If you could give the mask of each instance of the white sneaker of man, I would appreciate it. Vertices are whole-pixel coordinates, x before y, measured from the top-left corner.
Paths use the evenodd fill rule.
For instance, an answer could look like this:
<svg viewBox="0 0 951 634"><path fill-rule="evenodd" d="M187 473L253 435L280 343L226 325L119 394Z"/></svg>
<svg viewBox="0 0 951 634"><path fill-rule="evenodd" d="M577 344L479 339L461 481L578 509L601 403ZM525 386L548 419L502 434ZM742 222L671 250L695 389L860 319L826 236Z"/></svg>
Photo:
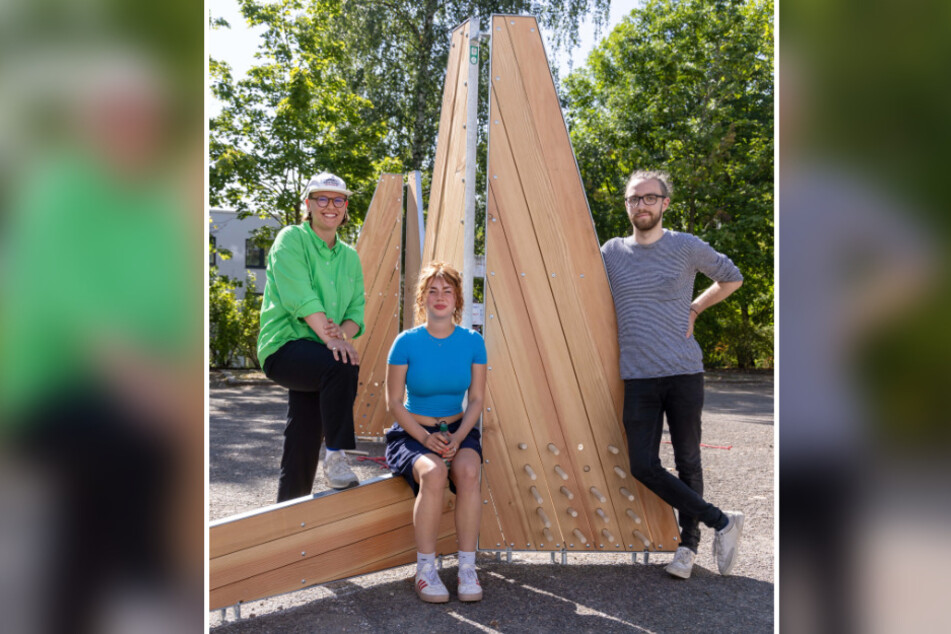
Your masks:
<svg viewBox="0 0 951 634"><path fill-rule="evenodd" d="M727 526L715 533L713 548L713 553L717 562L719 573L725 576L730 574L734 565L745 518L743 512L733 511L725 511L724 513L729 520Z"/></svg>
<svg viewBox="0 0 951 634"><path fill-rule="evenodd" d="M672 561L664 570L672 576L684 579L689 579L691 575L692 569L696 555L690 548L680 546L676 551Z"/></svg>
<svg viewBox="0 0 951 634"><path fill-rule="evenodd" d="M359 482L358 478L353 472L343 451L328 452L324 464L324 473L331 487L339 490L346 489L357 486Z"/></svg>
<svg viewBox="0 0 951 634"><path fill-rule="evenodd" d="M417 594L422 601L430 603L446 603L449 599L449 592L441 580L433 563L426 563L422 567L418 567L415 579L415 589Z"/></svg>
<svg viewBox="0 0 951 634"><path fill-rule="evenodd" d="M460 601L469 602L480 601L483 597L483 593L474 564L460 564L458 571L458 597Z"/></svg>

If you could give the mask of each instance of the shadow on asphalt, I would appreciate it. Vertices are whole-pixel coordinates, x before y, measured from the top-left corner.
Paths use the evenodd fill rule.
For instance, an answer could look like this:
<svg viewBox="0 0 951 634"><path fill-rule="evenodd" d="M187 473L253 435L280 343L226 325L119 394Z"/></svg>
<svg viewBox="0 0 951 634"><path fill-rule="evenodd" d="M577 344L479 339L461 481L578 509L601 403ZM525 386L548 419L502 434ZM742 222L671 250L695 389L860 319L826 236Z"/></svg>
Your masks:
<svg viewBox="0 0 951 634"><path fill-rule="evenodd" d="M263 389L257 388L219 388L213 390L209 429L210 481L223 484L246 484L258 480L265 474L275 478L283 446L284 414L286 407L286 392L273 389Z"/></svg>
<svg viewBox="0 0 951 634"><path fill-rule="evenodd" d="M486 595L482 602L465 604L455 600L455 566L447 566L440 574L453 596L448 604L430 605L418 601L412 588L412 567L405 567L407 578L365 589L352 582L332 584L333 595L286 611L250 618L217 627L214 631L223 634L246 632L303 632L316 631L511 632L773 632L773 584L744 577L722 577L714 572L695 567L693 577L687 581L672 579L663 570L664 563L595 565L480 562L480 578Z"/></svg>

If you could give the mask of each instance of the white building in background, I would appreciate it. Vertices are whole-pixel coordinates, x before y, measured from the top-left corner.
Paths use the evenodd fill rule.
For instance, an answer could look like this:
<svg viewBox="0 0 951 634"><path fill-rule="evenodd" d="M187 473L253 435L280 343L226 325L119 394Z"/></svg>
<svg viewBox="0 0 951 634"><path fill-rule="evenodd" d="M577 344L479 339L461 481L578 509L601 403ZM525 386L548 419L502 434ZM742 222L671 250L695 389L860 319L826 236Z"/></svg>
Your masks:
<svg viewBox="0 0 951 634"><path fill-rule="evenodd" d="M279 223L272 218L260 218L256 216L238 219L236 211L214 208L211 211L211 222L209 227L210 241L217 249L226 249L232 253L231 259L225 259L214 253L209 253L209 265L218 267L219 274L227 276L247 284L248 272L252 273L256 276L255 287L252 292L263 293L265 283L266 261L266 252L262 249L256 248L251 241L253 231L263 226L281 227ZM247 289L243 286L236 289L237 298L242 300Z"/></svg>

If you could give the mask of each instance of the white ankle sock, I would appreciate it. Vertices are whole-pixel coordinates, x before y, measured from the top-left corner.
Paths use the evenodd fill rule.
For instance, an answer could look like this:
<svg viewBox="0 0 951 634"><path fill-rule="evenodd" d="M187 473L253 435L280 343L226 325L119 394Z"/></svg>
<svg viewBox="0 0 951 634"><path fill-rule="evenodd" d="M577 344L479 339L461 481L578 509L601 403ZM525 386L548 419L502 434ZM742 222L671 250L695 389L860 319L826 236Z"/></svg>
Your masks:
<svg viewBox="0 0 951 634"><path fill-rule="evenodd" d="M435 553L425 554L417 551L417 571L419 572L427 563L431 564L435 564Z"/></svg>
<svg viewBox="0 0 951 634"><path fill-rule="evenodd" d="M458 553L458 563L461 567L461 565L466 564L475 565L475 551L468 551L470 552L460 550Z"/></svg>
<svg viewBox="0 0 951 634"><path fill-rule="evenodd" d="M341 452L343 450L338 450L327 448L326 451L325 455L325 459L330 457L332 454Z"/></svg>

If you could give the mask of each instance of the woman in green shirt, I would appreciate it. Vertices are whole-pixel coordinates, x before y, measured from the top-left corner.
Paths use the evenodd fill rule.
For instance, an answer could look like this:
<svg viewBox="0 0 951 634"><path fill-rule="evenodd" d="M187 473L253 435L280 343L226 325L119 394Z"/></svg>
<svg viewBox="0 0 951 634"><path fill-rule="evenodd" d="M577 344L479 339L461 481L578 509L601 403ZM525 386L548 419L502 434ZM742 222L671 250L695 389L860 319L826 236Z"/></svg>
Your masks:
<svg viewBox="0 0 951 634"><path fill-rule="evenodd" d="M343 490L359 484L342 450L355 448L353 410L358 385L359 357L350 340L363 333L365 298L362 270L356 251L337 237L336 231L348 218L347 212L349 192L343 180L333 174L321 173L310 180L304 192L305 223L286 227L279 232L269 252L258 342L258 355L266 376L289 390L287 421L278 492L278 502L308 495L312 492L321 442L325 439L327 447L324 470L331 487Z"/></svg>

